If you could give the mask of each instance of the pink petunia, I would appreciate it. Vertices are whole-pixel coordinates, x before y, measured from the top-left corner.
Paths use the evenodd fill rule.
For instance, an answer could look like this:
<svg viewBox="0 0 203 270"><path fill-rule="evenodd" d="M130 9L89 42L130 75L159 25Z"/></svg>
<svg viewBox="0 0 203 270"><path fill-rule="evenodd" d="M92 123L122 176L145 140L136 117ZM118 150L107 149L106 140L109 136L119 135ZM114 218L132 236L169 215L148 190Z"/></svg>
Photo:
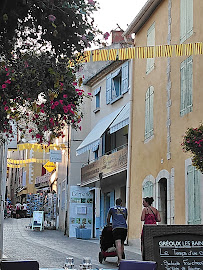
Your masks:
<svg viewBox="0 0 203 270"><path fill-rule="evenodd" d="M7 101L5 101L4 100L3 105L6 105L7 103Z"/></svg>
<svg viewBox="0 0 203 270"><path fill-rule="evenodd" d="M90 96L93 94L89 93L87 94Z"/></svg>
<svg viewBox="0 0 203 270"><path fill-rule="evenodd" d="M10 108L7 106L5 106L4 109L6 111Z"/></svg>
<svg viewBox="0 0 203 270"><path fill-rule="evenodd" d="M41 113L44 113L44 111L45 110L41 109Z"/></svg>
<svg viewBox="0 0 203 270"><path fill-rule="evenodd" d="M2 87L4 90L6 88L6 84L3 84Z"/></svg>
<svg viewBox="0 0 203 270"><path fill-rule="evenodd" d="M9 71L6 75L7 76L11 75L10 74Z"/></svg>
<svg viewBox="0 0 203 270"><path fill-rule="evenodd" d="M57 101L55 101L54 105L57 106L59 105L59 102Z"/></svg>
<svg viewBox="0 0 203 270"><path fill-rule="evenodd" d="M29 129L29 133L33 132L32 131L32 129Z"/></svg>
<svg viewBox="0 0 203 270"><path fill-rule="evenodd" d="M36 138L41 138L42 136L43 135L37 134L36 133Z"/></svg>
<svg viewBox="0 0 203 270"><path fill-rule="evenodd" d="M6 82L4 83L11 84L11 80L7 79L9 80L5 81Z"/></svg>
<svg viewBox="0 0 203 270"><path fill-rule="evenodd" d="M77 82L73 82L73 85L76 86L77 84Z"/></svg>
<svg viewBox="0 0 203 270"><path fill-rule="evenodd" d="M67 94L65 94L64 93L63 98L67 98Z"/></svg>
<svg viewBox="0 0 203 270"><path fill-rule="evenodd" d="M9 68L5 67L5 71L8 71L8 69Z"/></svg>
<svg viewBox="0 0 203 270"><path fill-rule="evenodd" d="M62 87L64 85L61 81L60 84Z"/></svg>
<svg viewBox="0 0 203 270"><path fill-rule="evenodd" d="M43 102L40 106L41 106L42 109L44 106Z"/></svg>
<svg viewBox="0 0 203 270"><path fill-rule="evenodd" d="M54 109L55 107L55 105L53 103L51 106L51 109Z"/></svg>
<svg viewBox="0 0 203 270"><path fill-rule="evenodd" d="M107 31L105 34L104 32L104 36L103 34L105 40L107 40L109 37L110 35Z"/></svg>
<svg viewBox="0 0 203 270"><path fill-rule="evenodd" d="M95 5L95 1L93 0L88 0L88 4L93 5Z"/></svg>
<svg viewBox="0 0 203 270"><path fill-rule="evenodd" d="M53 118L50 118L49 120L52 124L53 122Z"/></svg>

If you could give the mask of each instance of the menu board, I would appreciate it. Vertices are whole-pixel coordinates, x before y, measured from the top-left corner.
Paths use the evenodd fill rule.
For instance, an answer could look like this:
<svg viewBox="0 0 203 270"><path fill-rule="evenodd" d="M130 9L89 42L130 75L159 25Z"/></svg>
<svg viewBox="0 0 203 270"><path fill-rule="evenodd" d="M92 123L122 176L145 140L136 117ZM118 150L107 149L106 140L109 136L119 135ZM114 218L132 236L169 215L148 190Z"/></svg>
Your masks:
<svg viewBox="0 0 203 270"><path fill-rule="evenodd" d="M179 233L180 234L174 234L154 237L153 241L154 245L153 249L154 251L154 258L158 265L158 270L203 270L203 235Z"/></svg>

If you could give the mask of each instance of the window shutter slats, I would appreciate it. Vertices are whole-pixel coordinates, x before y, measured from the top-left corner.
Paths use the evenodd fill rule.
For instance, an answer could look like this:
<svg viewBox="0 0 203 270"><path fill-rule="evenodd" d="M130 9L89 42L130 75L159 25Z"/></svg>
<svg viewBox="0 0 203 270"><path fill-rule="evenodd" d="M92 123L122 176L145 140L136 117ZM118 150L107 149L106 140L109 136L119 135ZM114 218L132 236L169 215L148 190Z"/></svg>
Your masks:
<svg viewBox="0 0 203 270"><path fill-rule="evenodd" d="M121 94L123 94L127 92L128 91L129 83L129 63L128 61L126 62L122 65L122 75L121 90Z"/></svg>
<svg viewBox="0 0 203 270"><path fill-rule="evenodd" d="M148 30L147 37L147 46L155 46L155 24L154 22ZM154 58L147 58L147 63L146 72L147 74L153 69L154 65Z"/></svg>
<svg viewBox="0 0 203 270"><path fill-rule="evenodd" d="M187 172L188 184L188 224L193 224L194 220L194 179L193 181L194 177L194 171L192 167L194 166L190 165L189 164Z"/></svg>
<svg viewBox="0 0 203 270"><path fill-rule="evenodd" d="M111 100L111 74L107 76L106 79L106 104L109 104Z"/></svg>

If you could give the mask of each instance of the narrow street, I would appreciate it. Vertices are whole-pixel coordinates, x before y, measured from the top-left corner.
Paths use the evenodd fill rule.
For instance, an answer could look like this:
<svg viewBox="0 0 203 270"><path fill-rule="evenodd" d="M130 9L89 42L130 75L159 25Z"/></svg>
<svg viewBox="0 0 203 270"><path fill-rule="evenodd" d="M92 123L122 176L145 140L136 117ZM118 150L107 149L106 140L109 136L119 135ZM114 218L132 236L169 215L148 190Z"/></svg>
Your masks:
<svg viewBox="0 0 203 270"><path fill-rule="evenodd" d="M98 260L98 255L100 250L99 241L95 239L91 240L82 240L65 236L63 232L54 230L45 230L41 232L37 230L33 231L28 227L31 222L31 218L21 219L9 218L4 220L4 258L8 260L35 260L39 262L40 268L53 267L63 268L66 257L73 257L77 269L82 262L83 257L91 257L93 268L99 268L110 269L117 268L116 263L117 259L116 257L108 258L101 265ZM126 246L125 249L126 259L135 259L140 260L141 256L131 250L130 246Z"/></svg>

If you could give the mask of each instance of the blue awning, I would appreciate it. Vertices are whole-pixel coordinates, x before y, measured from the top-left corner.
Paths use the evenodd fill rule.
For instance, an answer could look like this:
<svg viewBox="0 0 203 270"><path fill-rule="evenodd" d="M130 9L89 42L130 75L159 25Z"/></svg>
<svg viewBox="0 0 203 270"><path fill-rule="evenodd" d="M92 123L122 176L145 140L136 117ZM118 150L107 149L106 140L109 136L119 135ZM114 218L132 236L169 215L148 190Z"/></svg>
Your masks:
<svg viewBox="0 0 203 270"><path fill-rule="evenodd" d="M124 107L122 107L118 109L100 120L91 131L87 136L76 150L76 154L79 155L89 150L97 149L97 148L100 143L100 139L101 137L114 120L116 118L123 108Z"/></svg>
<svg viewBox="0 0 203 270"><path fill-rule="evenodd" d="M109 128L110 128L110 134L114 133L115 132L128 125L129 125L130 106L130 102L126 104L121 111L114 121L112 123Z"/></svg>

